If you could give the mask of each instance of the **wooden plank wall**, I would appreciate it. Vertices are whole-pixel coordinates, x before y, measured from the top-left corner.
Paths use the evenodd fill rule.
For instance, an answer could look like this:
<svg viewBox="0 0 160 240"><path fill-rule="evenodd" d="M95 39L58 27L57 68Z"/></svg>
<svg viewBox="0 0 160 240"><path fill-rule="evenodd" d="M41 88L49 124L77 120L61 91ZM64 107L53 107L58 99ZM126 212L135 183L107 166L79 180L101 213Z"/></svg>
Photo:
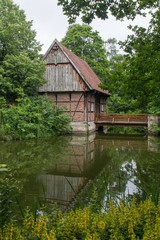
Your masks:
<svg viewBox="0 0 160 240"><path fill-rule="evenodd" d="M51 92L56 91L54 92L60 91L64 92L69 91L84 91L88 90L88 88L72 65L62 51L58 48L59 49L52 49L48 54L48 55L45 60L46 62L46 70L45 77L48 81L48 83L39 88L39 92Z"/></svg>
<svg viewBox="0 0 160 240"><path fill-rule="evenodd" d="M49 175L40 175L37 180L42 183L45 189L45 197L48 203L49 202L57 202L60 207L61 205L61 209L64 210L65 210L65 208L72 200L75 196L75 195L70 185L70 184L71 184L76 191L79 192L80 190L83 186L86 180L85 178L81 177L67 177L67 178L70 183L69 184L64 176L51 175L47 174ZM44 197L44 194L42 194L42 197Z"/></svg>
<svg viewBox="0 0 160 240"><path fill-rule="evenodd" d="M72 68L71 64L60 64L58 65L47 65L45 76L45 77L48 81L48 83L39 88L39 92L51 92L56 91L54 92L61 91L65 92L68 91L81 91L88 90L87 86L83 83L76 71Z"/></svg>

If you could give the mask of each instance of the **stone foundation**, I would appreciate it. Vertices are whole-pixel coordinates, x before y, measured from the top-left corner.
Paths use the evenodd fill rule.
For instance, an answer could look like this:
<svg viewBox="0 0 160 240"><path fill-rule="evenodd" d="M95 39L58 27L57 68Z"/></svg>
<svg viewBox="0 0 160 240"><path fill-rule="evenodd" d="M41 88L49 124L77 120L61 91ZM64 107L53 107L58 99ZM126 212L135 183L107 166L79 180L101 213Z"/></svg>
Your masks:
<svg viewBox="0 0 160 240"><path fill-rule="evenodd" d="M158 127L158 123L160 120L160 116L156 115L148 115L148 133L151 134L157 134L156 127Z"/></svg>
<svg viewBox="0 0 160 240"><path fill-rule="evenodd" d="M94 132L96 130L96 126L94 122L87 122L89 123L85 122L71 122L70 124L72 128L73 133L87 133Z"/></svg>
<svg viewBox="0 0 160 240"><path fill-rule="evenodd" d="M70 136L72 137L71 140L70 144L73 145L84 145L82 146L87 145L91 143L95 143L94 142L96 136L96 133L94 132L89 133L91 134L77 134L73 132L74 133Z"/></svg>

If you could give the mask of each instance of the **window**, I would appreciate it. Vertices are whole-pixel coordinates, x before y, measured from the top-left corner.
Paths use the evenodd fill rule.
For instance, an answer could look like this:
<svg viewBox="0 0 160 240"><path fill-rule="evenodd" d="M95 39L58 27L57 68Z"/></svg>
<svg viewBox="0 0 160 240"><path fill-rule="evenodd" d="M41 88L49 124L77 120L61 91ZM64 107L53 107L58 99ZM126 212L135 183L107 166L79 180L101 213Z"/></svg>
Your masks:
<svg viewBox="0 0 160 240"><path fill-rule="evenodd" d="M94 105L95 104L91 103L90 108L91 108L91 112L95 111L94 110Z"/></svg>
<svg viewBox="0 0 160 240"><path fill-rule="evenodd" d="M94 157L93 150L90 154L91 158L92 161L93 159L93 155Z"/></svg>
<svg viewBox="0 0 160 240"><path fill-rule="evenodd" d="M105 105L101 104L101 112L104 112L104 106Z"/></svg>

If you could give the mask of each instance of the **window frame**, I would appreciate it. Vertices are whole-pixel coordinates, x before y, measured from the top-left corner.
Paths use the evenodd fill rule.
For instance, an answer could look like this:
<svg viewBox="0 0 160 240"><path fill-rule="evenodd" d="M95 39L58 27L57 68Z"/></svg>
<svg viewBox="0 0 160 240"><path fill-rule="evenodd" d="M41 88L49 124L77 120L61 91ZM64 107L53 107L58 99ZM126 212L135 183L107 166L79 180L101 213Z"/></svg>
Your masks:
<svg viewBox="0 0 160 240"><path fill-rule="evenodd" d="M91 102L90 105L90 111L93 112L94 112L94 103Z"/></svg>
<svg viewBox="0 0 160 240"><path fill-rule="evenodd" d="M104 104L101 104L101 112L104 112Z"/></svg>

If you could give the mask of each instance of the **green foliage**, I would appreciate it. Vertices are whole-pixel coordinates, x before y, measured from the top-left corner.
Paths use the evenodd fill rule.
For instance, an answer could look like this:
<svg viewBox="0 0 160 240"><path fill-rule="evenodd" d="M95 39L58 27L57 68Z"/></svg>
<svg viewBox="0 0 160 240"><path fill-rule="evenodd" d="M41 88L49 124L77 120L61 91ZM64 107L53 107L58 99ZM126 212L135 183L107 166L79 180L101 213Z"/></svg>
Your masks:
<svg viewBox="0 0 160 240"><path fill-rule="evenodd" d="M159 136L160 134L160 121L158 121L158 125L154 125L154 123L149 130L153 131L153 132L158 134Z"/></svg>
<svg viewBox="0 0 160 240"><path fill-rule="evenodd" d="M11 221L15 216L15 207L16 203L15 198L19 193L21 190L20 182L14 178L13 174L9 171L8 173L6 170L5 174L0 173L1 174L0 177L0 224L1 228L5 224Z"/></svg>
<svg viewBox="0 0 160 240"><path fill-rule="evenodd" d="M127 113L132 111L133 110L132 107L131 102L127 101L126 102L123 96L116 94L114 94L108 99L107 104L107 113Z"/></svg>
<svg viewBox="0 0 160 240"><path fill-rule="evenodd" d="M59 239L90 240L121 239L125 240L144 239L148 240L153 239L160 239L160 234L159 230L160 226L160 200L156 207L150 198L145 201L138 204L136 200L134 199L131 204L125 203L124 205L121 201L118 205L115 205L111 202L110 202L108 211L103 213L102 212L96 213L88 208L72 210L66 214L62 214L61 212L54 209L50 215L46 214L43 216L39 215L35 221L34 216L27 211L25 217L20 227L15 223L11 223L7 225L2 229L0 229L0 235L1 239L13 239L17 240L22 239L38 239L61 240Z"/></svg>
<svg viewBox="0 0 160 240"><path fill-rule="evenodd" d="M0 118L1 125L1 129L4 129L5 133L13 139L23 139L40 137L45 136L51 136L57 134L62 134L70 131L69 122L70 122L70 118L68 114L63 113L64 108L59 108L57 107L45 97L42 96L38 98L30 98L23 96L25 97L17 99L17 105L12 105L9 107L4 107L0 109L0 113L1 119Z"/></svg>
<svg viewBox="0 0 160 240"><path fill-rule="evenodd" d="M35 40L36 34L32 29L32 22L26 20L26 15L25 17L24 11L20 10L18 6L14 4L12 0L1 0L0 3L0 96L4 96L8 101L14 101L18 96L18 92L20 88L23 88L25 93L29 95L33 95L37 94L37 87L43 85L46 81L44 78L45 64L41 62L41 55L38 53L41 49L40 43Z"/></svg>
<svg viewBox="0 0 160 240"><path fill-rule="evenodd" d="M0 76L0 86L1 84L0 92L1 96L3 96L8 100L12 101L16 99L18 97L20 88L23 88L25 94L32 96L37 95L37 87L40 86L45 83L45 81L43 77L43 74L45 69L45 65L39 59L33 58L35 59L30 59L30 58L26 52L23 52L17 55L6 55L1 67L3 70L2 74Z"/></svg>
<svg viewBox="0 0 160 240"><path fill-rule="evenodd" d="M160 102L159 98L160 86L160 73L159 69L160 61L160 41L159 37L160 31L160 12L159 10L153 15L152 13L152 18L149 25L148 29L136 26L130 28L135 34L128 36L127 40L123 43L121 43L126 53L124 62L125 68L125 76L124 80L123 85L121 89L124 93L128 99L134 99L134 104L135 108L140 109L143 113L160 114Z"/></svg>
<svg viewBox="0 0 160 240"><path fill-rule="evenodd" d="M74 193L77 201L78 201L78 205L82 208L83 208L83 202L80 196L74 187L68 179L66 177L66 180L70 186Z"/></svg>
<svg viewBox="0 0 160 240"><path fill-rule="evenodd" d="M0 172L4 172L8 171L7 165L5 164L0 164Z"/></svg>
<svg viewBox="0 0 160 240"><path fill-rule="evenodd" d="M119 50L117 49L118 45L118 43L116 39L114 38L110 38L106 40L105 43L106 52L106 56L109 61L110 69L112 69L112 64L116 61L118 57L121 57L120 53L119 55Z"/></svg>
<svg viewBox="0 0 160 240"><path fill-rule="evenodd" d="M106 52L106 56L109 62L109 76L107 80L101 84L99 84L99 88L100 87L105 90L106 89L110 91L108 92L113 93L111 97L107 99L107 103L106 108L107 113L126 113L131 112L136 110L133 107L134 100L130 99L127 99L124 95L123 89L124 80L126 77L124 59L125 59L123 55L119 53L117 40L114 38L110 38L105 42Z"/></svg>
<svg viewBox="0 0 160 240"><path fill-rule="evenodd" d="M58 5L62 5L64 14L67 15L68 19L69 19L69 23L73 23L80 14L82 15L82 21L86 23L91 23L94 18L97 17L104 20L108 18L110 12L117 20L125 18L126 17L129 19L134 19L138 13L140 15L145 15L144 10L149 9L153 9L158 7L158 0L141 0L143 1L130 0L126 1L122 0L118 1L114 0L111 1L107 0L96 0L92 1L84 0L58 0Z"/></svg>
<svg viewBox="0 0 160 240"><path fill-rule="evenodd" d="M68 48L74 53L89 64L89 65L97 75L100 79L102 82L106 82L106 79L108 79L109 71L109 66L108 61L106 58L106 53L103 40L102 39L97 31L93 31L92 26L75 24L70 26L69 27L65 37L62 39L61 43Z"/></svg>
<svg viewBox="0 0 160 240"><path fill-rule="evenodd" d="M109 112L117 112L115 113L124 112L144 113L155 114L160 114L160 101L159 97L160 87L160 75L159 71L160 59L160 42L159 38L160 28L160 12L159 10L153 14L151 13L152 18L147 29L142 27L134 26L135 27L129 26L129 27L133 32L133 34L129 36L125 42L120 42L120 46L124 49L125 53L123 56L119 55L115 48L116 43L116 39L109 39L106 43L110 66L110 72L109 79L107 83L100 85L104 89L108 89L112 94L109 100L107 110Z"/></svg>

